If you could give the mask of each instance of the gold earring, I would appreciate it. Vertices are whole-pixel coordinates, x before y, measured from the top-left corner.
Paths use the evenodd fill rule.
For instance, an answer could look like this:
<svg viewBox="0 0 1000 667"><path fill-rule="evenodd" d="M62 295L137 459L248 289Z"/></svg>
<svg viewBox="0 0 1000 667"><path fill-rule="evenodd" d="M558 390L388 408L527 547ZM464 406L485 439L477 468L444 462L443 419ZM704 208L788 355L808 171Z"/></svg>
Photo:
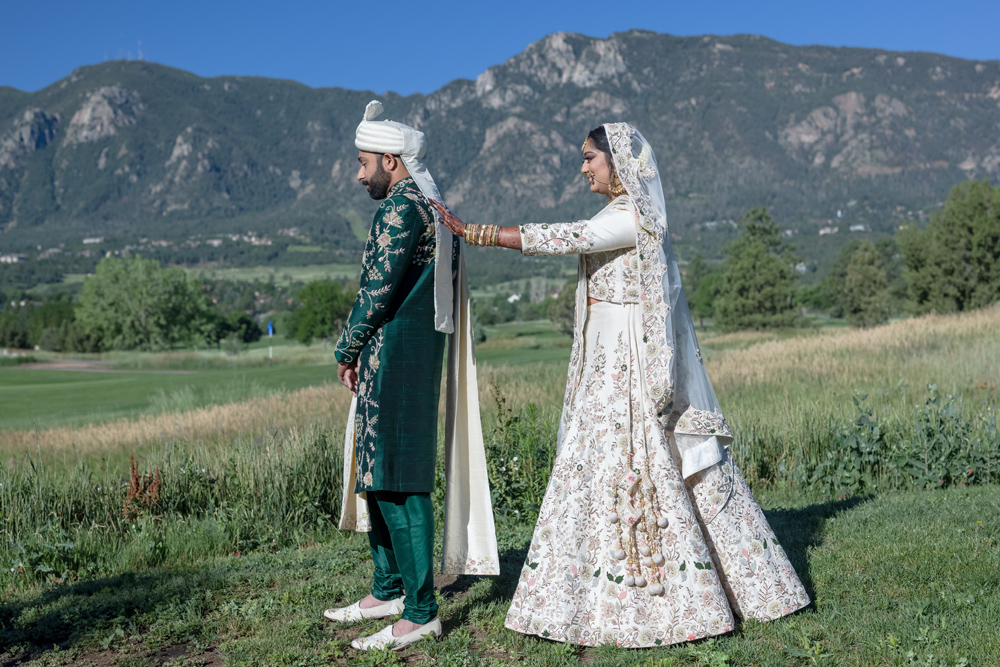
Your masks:
<svg viewBox="0 0 1000 667"><path fill-rule="evenodd" d="M609 185L609 196L612 200L623 195L627 194L627 190L618 175L616 171L612 169L611 181Z"/></svg>

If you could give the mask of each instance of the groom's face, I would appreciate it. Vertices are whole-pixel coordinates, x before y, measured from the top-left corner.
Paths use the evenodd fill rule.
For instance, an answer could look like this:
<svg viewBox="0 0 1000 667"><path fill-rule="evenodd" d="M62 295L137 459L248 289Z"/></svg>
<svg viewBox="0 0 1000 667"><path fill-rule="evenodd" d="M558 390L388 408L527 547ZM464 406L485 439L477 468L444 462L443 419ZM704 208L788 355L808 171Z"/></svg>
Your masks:
<svg viewBox="0 0 1000 667"><path fill-rule="evenodd" d="M391 174L382 166L384 155L370 152L359 151L358 157L359 167L357 178L366 188L371 198L375 200L383 200L387 195L391 181Z"/></svg>

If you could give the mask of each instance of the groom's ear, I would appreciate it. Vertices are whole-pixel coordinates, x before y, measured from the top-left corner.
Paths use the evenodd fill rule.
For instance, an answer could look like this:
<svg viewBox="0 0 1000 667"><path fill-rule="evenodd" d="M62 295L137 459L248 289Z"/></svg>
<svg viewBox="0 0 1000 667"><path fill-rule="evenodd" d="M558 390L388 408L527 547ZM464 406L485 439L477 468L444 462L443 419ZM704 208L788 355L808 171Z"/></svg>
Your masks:
<svg viewBox="0 0 1000 667"><path fill-rule="evenodd" d="M389 153L384 153L381 157L382 161L382 165L385 170L391 173L398 169L402 164L400 157Z"/></svg>

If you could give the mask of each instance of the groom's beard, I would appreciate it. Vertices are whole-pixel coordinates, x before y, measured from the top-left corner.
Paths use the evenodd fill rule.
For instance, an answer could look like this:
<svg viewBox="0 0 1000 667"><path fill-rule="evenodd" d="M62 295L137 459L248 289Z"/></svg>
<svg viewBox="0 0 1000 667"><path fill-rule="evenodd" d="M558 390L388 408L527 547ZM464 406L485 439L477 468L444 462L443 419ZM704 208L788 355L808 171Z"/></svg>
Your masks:
<svg viewBox="0 0 1000 667"><path fill-rule="evenodd" d="M389 172L385 171L380 161L376 163L376 171L370 179L362 182L366 187L371 198L375 200L381 200L386 198L390 186L391 176Z"/></svg>

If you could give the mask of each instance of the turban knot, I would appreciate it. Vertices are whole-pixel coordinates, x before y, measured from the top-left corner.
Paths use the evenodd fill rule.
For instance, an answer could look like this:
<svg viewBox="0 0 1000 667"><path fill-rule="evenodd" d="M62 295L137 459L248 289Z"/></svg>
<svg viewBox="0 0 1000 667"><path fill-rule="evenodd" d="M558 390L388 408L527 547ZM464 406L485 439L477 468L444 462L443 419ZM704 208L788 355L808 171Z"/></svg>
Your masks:
<svg viewBox="0 0 1000 667"><path fill-rule="evenodd" d="M378 121L374 120L384 111L381 102L374 100L367 105L363 118L356 131L355 144L359 150L376 153L386 153L412 159L422 159L426 150L426 139L424 133L410 126L390 120Z"/></svg>

